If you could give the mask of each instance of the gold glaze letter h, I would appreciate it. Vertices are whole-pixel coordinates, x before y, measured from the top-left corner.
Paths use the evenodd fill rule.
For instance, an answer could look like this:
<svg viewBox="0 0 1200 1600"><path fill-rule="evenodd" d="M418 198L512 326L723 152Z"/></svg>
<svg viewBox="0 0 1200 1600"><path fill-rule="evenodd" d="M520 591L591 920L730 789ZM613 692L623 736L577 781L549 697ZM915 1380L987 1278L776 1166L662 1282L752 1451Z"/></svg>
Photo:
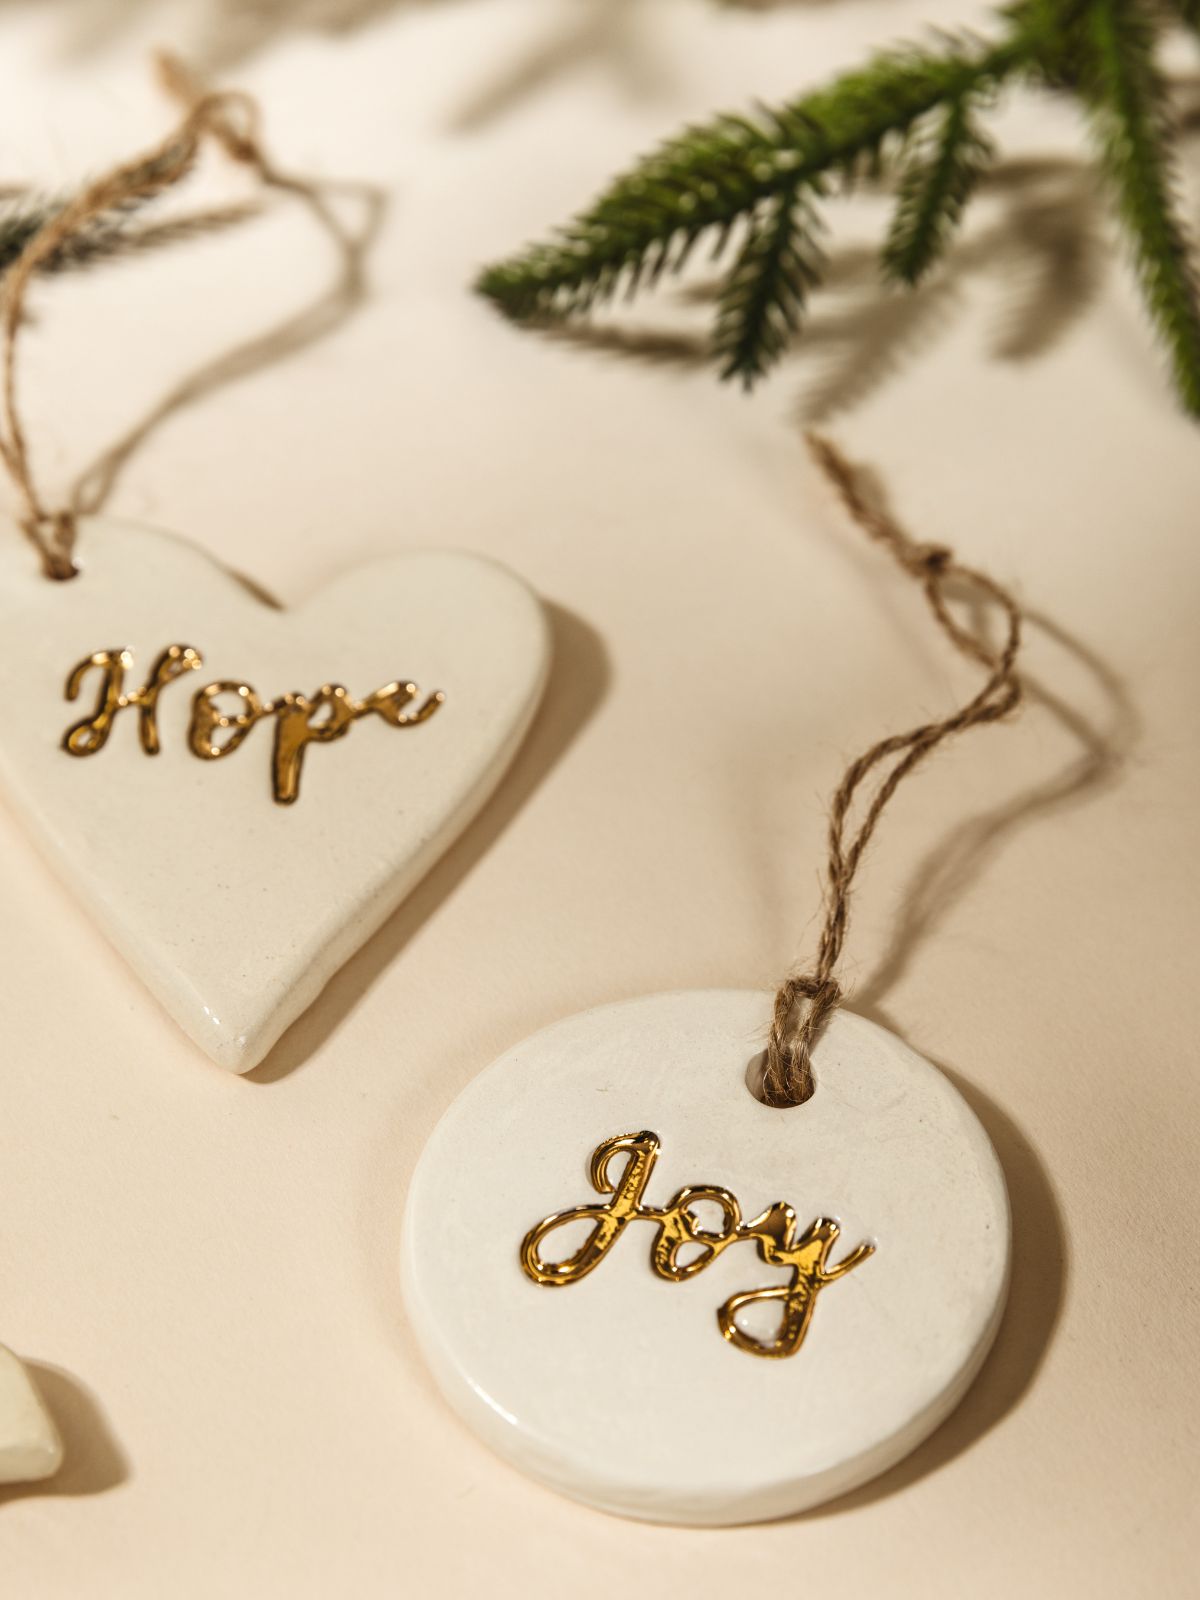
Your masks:
<svg viewBox="0 0 1200 1600"><path fill-rule="evenodd" d="M125 708L135 705L139 713L139 738L145 754L158 754L160 747L156 716L159 695L167 684L202 665L202 656L189 646L175 644L169 646L160 654L144 686L129 693L124 692L125 675L133 666L133 656L128 649L98 651L78 663L69 674L65 690L66 698L71 701L78 699L85 676L94 668L102 672L98 701L92 714L71 726L63 736L63 748L73 755L86 756L98 752L106 744L116 715Z"/></svg>

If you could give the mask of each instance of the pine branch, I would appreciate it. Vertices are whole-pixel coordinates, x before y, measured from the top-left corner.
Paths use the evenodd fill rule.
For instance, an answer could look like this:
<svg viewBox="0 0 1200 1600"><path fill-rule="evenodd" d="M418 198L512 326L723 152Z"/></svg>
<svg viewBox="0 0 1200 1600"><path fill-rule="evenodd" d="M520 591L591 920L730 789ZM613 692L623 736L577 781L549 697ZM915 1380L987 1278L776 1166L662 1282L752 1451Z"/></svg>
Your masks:
<svg viewBox="0 0 1200 1600"><path fill-rule="evenodd" d="M58 209L60 204L43 199L6 201L0 214L0 272L4 271L18 258L25 246Z"/></svg>
<svg viewBox="0 0 1200 1600"><path fill-rule="evenodd" d="M818 220L806 190L799 185L772 198L764 215L753 222L720 294L714 348L723 378L738 377L747 390L781 356L797 328L809 289L819 281L821 256L816 240Z"/></svg>
<svg viewBox="0 0 1200 1600"><path fill-rule="evenodd" d="M129 206L97 218L82 231L64 242L63 246L43 263L41 271L56 272L84 265L120 252L129 247L131 237L127 224L128 215L135 207ZM0 208L0 273L6 271L16 260L29 242L66 204L65 199L40 196L8 200Z"/></svg>
<svg viewBox="0 0 1200 1600"><path fill-rule="evenodd" d="M736 223L779 195L822 177L836 176L848 181L879 162L887 142L899 143L919 119L941 103L998 83L1030 61L1031 46L1018 26L1004 42L986 47L949 39L940 53L912 49L884 54L830 86L775 110L762 109L757 119L727 115L687 130L612 184L591 207L550 241L485 270L476 287L517 320L560 316L585 310L624 287L631 291L681 267L702 235L714 235L718 254Z"/></svg>
<svg viewBox="0 0 1200 1600"><path fill-rule="evenodd" d="M1089 56L1081 79L1098 138L1102 163L1113 190L1118 213L1128 233L1146 307L1168 351L1176 388L1188 413L1200 416L1200 295L1190 241L1175 208L1174 138L1167 107L1167 91L1155 59L1156 32L1149 13L1129 0L1098 0L1089 12Z"/></svg>
<svg viewBox="0 0 1200 1600"><path fill-rule="evenodd" d="M72 234L40 264L39 271L53 273L189 238L206 229L224 227L255 213L256 207L236 206L163 221L148 227L131 227L131 219L156 200L178 175L179 152L171 148L145 159L136 170L143 185L141 192L108 207ZM69 204L74 196L22 193L0 200L0 275L15 262L31 239Z"/></svg>
<svg viewBox="0 0 1200 1600"><path fill-rule="evenodd" d="M970 196L994 153L990 142L973 126L967 97L951 100L942 113L935 137L925 142L908 160L898 188L896 211L881 257L885 278L911 286L916 285L946 248Z"/></svg>
<svg viewBox="0 0 1200 1600"><path fill-rule="evenodd" d="M1174 209L1175 172L1167 87L1155 58L1158 33L1172 16L1200 33L1200 0L1012 0L997 16L1004 31L996 43L946 37L929 46L884 52L824 88L777 108L759 108L753 116L725 115L686 130L613 182L590 207L548 239L484 270L476 286L513 320L553 319L584 312L623 289L630 294L683 267L699 240L711 241L714 259L721 256L735 230L744 230L743 244L721 290L713 348L723 376L751 385L782 352L820 271L811 198L860 178L900 169L896 209L882 253L882 271L894 282L915 286L944 254L993 152L975 117L999 88L1015 78L1037 90L1073 94L1088 107L1120 218L1133 243L1134 260L1149 313L1169 351L1175 383L1186 409L1200 416L1200 294L1189 238Z"/></svg>

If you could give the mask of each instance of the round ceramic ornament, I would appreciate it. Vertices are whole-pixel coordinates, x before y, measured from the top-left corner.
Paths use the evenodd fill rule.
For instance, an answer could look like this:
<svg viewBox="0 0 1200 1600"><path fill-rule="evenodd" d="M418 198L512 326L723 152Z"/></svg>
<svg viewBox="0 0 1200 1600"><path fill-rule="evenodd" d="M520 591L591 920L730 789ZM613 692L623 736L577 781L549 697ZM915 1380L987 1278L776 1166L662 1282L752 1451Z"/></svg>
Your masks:
<svg viewBox="0 0 1200 1600"><path fill-rule="evenodd" d="M948 1079L890 1033L844 1010L837 976L855 876L884 807L919 761L953 733L1002 718L1018 704L1019 611L1003 589L938 546L919 545L861 495L855 473L828 441L813 440L815 451L857 520L920 584L939 628L988 675L981 690L948 717L884 738L850 764L831 801L824 920L812 970L787 977L774 996L738 990L666 994L589 1011L523 1042L492 1066L449 1108L417 1166L407 1206L402 1255L406 1305L425 1359L450 1403L485 1442L536 1479L601 1509L663 1523L722 1524L778 1518L817 1505L882 1472L916 1446L955 1406L983 1362L1001 1320L1009 1272L1010 1218L1001 1168L980 1123ZM962 626L948 609L948 584L1001 608L1009 627L999 648Z"/></svg>
<svg viewBox="0 0 1200 1600"><path fill-rule="evenodd" d="M666 994L608 1006L565 1020L517 1046L482 1074L450 1108L421 1157L408 1202L402 1255L406 1305L425 1358L453 1409L497 1452L546 1485L607 1511L672 1524L724 1524L782 1517L822 1502L885 1470L922 1440L958 1402L990 1347L1003 1309L1009 1264L1009 1208L1000 1165L977 1118L947 1079L896 1038L863 1018L838 1011L814 1051L815 1093L787 1111L761 1104L746 1083L771 1015L765 995L737 990Z"/></svg>

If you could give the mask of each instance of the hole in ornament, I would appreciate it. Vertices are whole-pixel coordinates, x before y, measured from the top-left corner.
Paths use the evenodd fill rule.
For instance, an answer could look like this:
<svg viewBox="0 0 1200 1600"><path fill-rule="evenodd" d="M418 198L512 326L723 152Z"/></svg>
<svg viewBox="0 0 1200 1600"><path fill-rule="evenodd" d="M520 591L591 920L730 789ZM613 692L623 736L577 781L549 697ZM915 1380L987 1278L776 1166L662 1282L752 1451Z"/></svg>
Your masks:
<svg viewBox="0 0 1200 1600"><path fill-rule="evenodd" d="M767 1063L767 1051L763 1050L750 1058L745 1069L744 1080L749 1091L756 1100L772 1109L787 1110L796 1109L796 1106L778 1106L768 1098L765 1089L765 1078ZM816 1074L814 1069L812 1076L813 1085L812 1094L816 1093Z"/></svg>

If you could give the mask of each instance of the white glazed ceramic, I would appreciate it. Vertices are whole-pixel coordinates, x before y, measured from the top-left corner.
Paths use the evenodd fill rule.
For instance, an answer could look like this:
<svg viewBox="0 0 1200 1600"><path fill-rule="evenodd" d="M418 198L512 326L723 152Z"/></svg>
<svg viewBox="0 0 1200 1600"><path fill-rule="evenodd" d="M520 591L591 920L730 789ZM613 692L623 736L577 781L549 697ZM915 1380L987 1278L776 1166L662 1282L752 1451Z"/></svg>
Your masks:
<svg viewBox="0 0 1200 1600"><path fill-rule="evenodd" d="M57 1472L62 1464L63 1450L57 1431L21 1360L5 1347L0 1345L0 1485L45 1479Z"/></svg>
<svg viewBox="0 0 1200 1600"><path fill-rule="evenodd" d="M105 520L88 520L80 530L81 575L63 584L45 580L23 538L10 531L0 544L0 782L52 862L166 1009L210 1057L237 1072L251 1069L348 956L374 932L483 804L501 777L535 712L548 666L548 629L539 602L518 579L494 563L466 553L412 552L349 571L289 612L266 606L201 550L171 535ZM227 678L251 684L265 700L338 682L360 699L397 678L447 695L441 710L421 726L395 730L373 714L353 724L339 741L307 748L297 803L275 804L270 775L273 726L255 726L239 749L218 761L200 760L185 744L192 698L201 685ZM135 656L127 687L141 686L163 648L175 642L197 648L205 664L164 689L159 702L160 753L150 758L139 747L136 709L120 712L105 748L79 759L59 748L64 730L92 708L100 675L93 671L75 704L64 699L65 678L74 664L98 650L128 648Z"/></svg>
<svg viewBox="0 0 1200 1600"><path fill-rule="evenodd" d="M1005 1300L1010 1246L1007 1194L997 1159L978 1120L946 1078L889 1033L855 1015L836 1013L814 1053L817 1092L802 1108L772 1111L750 1095L744 1073L767 1035L770 997L742 990L665 994L602 1008L565 1020L515 1047L472 1083L446 1113L421 1157L407 1202L403 1246L405 1303L424 1355L448 1401L484 1441L531 1477L604 1510L664 1523L723 1524L778 1518L824 1501L883 1471L915 1447L957 1404L993 1341ZM692 1279L671 1284L650 1270L651 1222L634 1220L590 1274L576 1283L541 1287L523 1273L518 1252L525 1232L549 1214L605 1199L589 1187L587 1160L603 1139L644 1129L658 1133L662 1147L644 1199L662 1208L682 1185L717 1184L733 1192L746 1219L780 1199L795 1206L800 1229L822 1214L843 1226L831 1264L862 1240L876 1252L819 1292L807 1338L787 1359L767 1359L736 1349L721 1337L715 1311L729 1295L783 1281L788 1274L759 1260L754 1244L740 1241ZM579 1231L557 1254L565 1257L582 1242L584 1224Z"/></svg>

